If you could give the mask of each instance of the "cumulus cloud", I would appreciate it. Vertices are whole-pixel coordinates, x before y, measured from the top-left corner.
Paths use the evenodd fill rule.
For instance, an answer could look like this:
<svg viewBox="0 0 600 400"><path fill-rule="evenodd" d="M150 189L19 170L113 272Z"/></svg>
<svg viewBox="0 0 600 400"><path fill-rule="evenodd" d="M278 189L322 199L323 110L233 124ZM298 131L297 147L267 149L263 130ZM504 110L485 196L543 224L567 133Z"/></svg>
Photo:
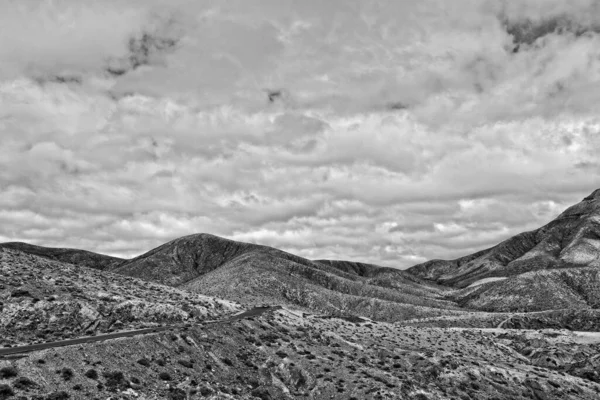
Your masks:
<svg viewBox="0 0 600 400"><path fill-rule="evenodd" d="M431 258L453 258L488 247L516 233L542 225L599 186L600 123L597 111L600 76L600 28L594 1L440 1L327 1L185 1L78 2L68 1L6 2L0 5L0 204L0 241L21 240L43 245L78 247L129 258L170 239L198 231L279 247L310 258L350 259L404 268Z"/></svg>

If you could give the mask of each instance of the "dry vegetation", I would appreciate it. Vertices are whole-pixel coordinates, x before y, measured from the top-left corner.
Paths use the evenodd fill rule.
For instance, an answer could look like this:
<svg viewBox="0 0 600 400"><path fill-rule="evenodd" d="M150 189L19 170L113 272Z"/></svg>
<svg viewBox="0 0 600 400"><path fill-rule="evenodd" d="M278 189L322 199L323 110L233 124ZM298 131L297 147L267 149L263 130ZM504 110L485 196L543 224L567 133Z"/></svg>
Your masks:
<svg viewBox="0 0 600 400"><path fill-rule="evenodd" d="M240 306L228 301L219 300L132 278L102 272L92 269L59 262L9 249L0 249L0 345L7 346L44 342L114 331L162 325L166 323L211 319L240 310Z"/></svg>
<svg viewBox="0 0 600 400"><path fill-rule="evenodd" d="M15 361L0 361L0 383L16 395L34 399L72 398L77 399L137 398L142 399L325 399L560 399L597 399L600 393L595 377L572 366L581 360L580 355L568 357L565 353L577 345L577 354L598 350L592 345L567 344L567 339L562 339L563 353L556 352L557 335L536 342L534 337L509 336L476 330L419 329L369 321L353 322L335 318L325 318L283 310L248 320L237 321L230 324L213 324L186 330L41 351ZM560 365L543 361L552 355ZM4 369L11 371L3 376Z"/></svg>

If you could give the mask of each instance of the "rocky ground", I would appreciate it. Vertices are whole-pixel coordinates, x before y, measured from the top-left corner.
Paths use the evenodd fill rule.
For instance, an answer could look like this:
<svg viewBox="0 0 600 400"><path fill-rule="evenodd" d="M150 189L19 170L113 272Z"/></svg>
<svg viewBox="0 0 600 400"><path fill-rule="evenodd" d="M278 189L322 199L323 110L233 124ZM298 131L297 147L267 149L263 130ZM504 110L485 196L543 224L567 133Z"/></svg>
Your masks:
<svg viewBox="0 0 600 400"><path fill-rule="evenodd" d="M600 388L594 376L580 372L581 357L589 351L596 351L595 344L582 344L562 333L538 337L505 330L489 331L468 329L415 328L365 320L329 318L282 309L248 320L202 326L191 329L40 351L18 360L0 361L0 395L4 398L59 399L346 399L598 399Z"/></svg>
<svg viewBox="0 0 600 400"><path fill-rule="evenodd" d="M521 329L563 329L571 331L583 331L600 332L600 309L587 309L567 308L569 309L551 310L539 312L516 313L467 312L460 315L454 315L406 320L401 322L401 325L419 327L436 327L447 328L451 327L464 328L492 328Z"/></svg>
<svg viewBox="0 0 600 400"><path fill-rule="evenodd" d="M55 261L5 248L0 250L0 346L11 346L51 341L94 334L162 325L168 323L201 321L216 318L239 311L242 307L231 302L191 293L140 280Z"/></svg>

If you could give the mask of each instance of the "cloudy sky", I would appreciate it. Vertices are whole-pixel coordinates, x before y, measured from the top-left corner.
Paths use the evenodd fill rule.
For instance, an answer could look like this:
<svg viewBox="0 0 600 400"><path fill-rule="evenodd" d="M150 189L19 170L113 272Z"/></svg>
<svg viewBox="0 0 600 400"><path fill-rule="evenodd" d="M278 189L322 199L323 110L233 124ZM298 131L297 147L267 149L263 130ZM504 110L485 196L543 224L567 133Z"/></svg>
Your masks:
<svg viewBox="0 0 600 400"><path fill-rule="evenodd" d="M453 258L490 246L519 232L541 226L600 185L600 2L591 0L421 0L300 0L156 1L80 0L28 1L5 0L0 3L0 241L24 241L41 245L81 248L124 257L137 255L178 236L202 232L274 246L306 257L349 259L405 268L430 258Z"/></svg>

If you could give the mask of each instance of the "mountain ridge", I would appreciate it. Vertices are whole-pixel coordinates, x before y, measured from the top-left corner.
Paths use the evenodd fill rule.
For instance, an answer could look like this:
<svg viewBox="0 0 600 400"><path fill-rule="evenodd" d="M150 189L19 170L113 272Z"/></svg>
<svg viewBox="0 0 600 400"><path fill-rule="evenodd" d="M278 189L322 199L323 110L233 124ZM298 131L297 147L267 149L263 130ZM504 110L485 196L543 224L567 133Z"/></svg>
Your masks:
<svg viewBox="0 0 600 400"><path fill-rule="evenodd" d="M406 270L413 275L451 287L464 288L482 279L497 277L510 277L537 270L565 268L575 268L589 266L600 266L600 188L578 203L569 207L556 218L538 229L520 233L490 248L452 260L431 260Z"/></svg>
<svg viewBox="0 0 600 400"><path fill-rule="evenodd" d="M0 248L16 250L48 259L87 267L100 270L110 269L115 267L126 260L121 258L106 255L85 250L66 248L59 248L40 246L22 242L6 242L0 244Z"/></svg>

